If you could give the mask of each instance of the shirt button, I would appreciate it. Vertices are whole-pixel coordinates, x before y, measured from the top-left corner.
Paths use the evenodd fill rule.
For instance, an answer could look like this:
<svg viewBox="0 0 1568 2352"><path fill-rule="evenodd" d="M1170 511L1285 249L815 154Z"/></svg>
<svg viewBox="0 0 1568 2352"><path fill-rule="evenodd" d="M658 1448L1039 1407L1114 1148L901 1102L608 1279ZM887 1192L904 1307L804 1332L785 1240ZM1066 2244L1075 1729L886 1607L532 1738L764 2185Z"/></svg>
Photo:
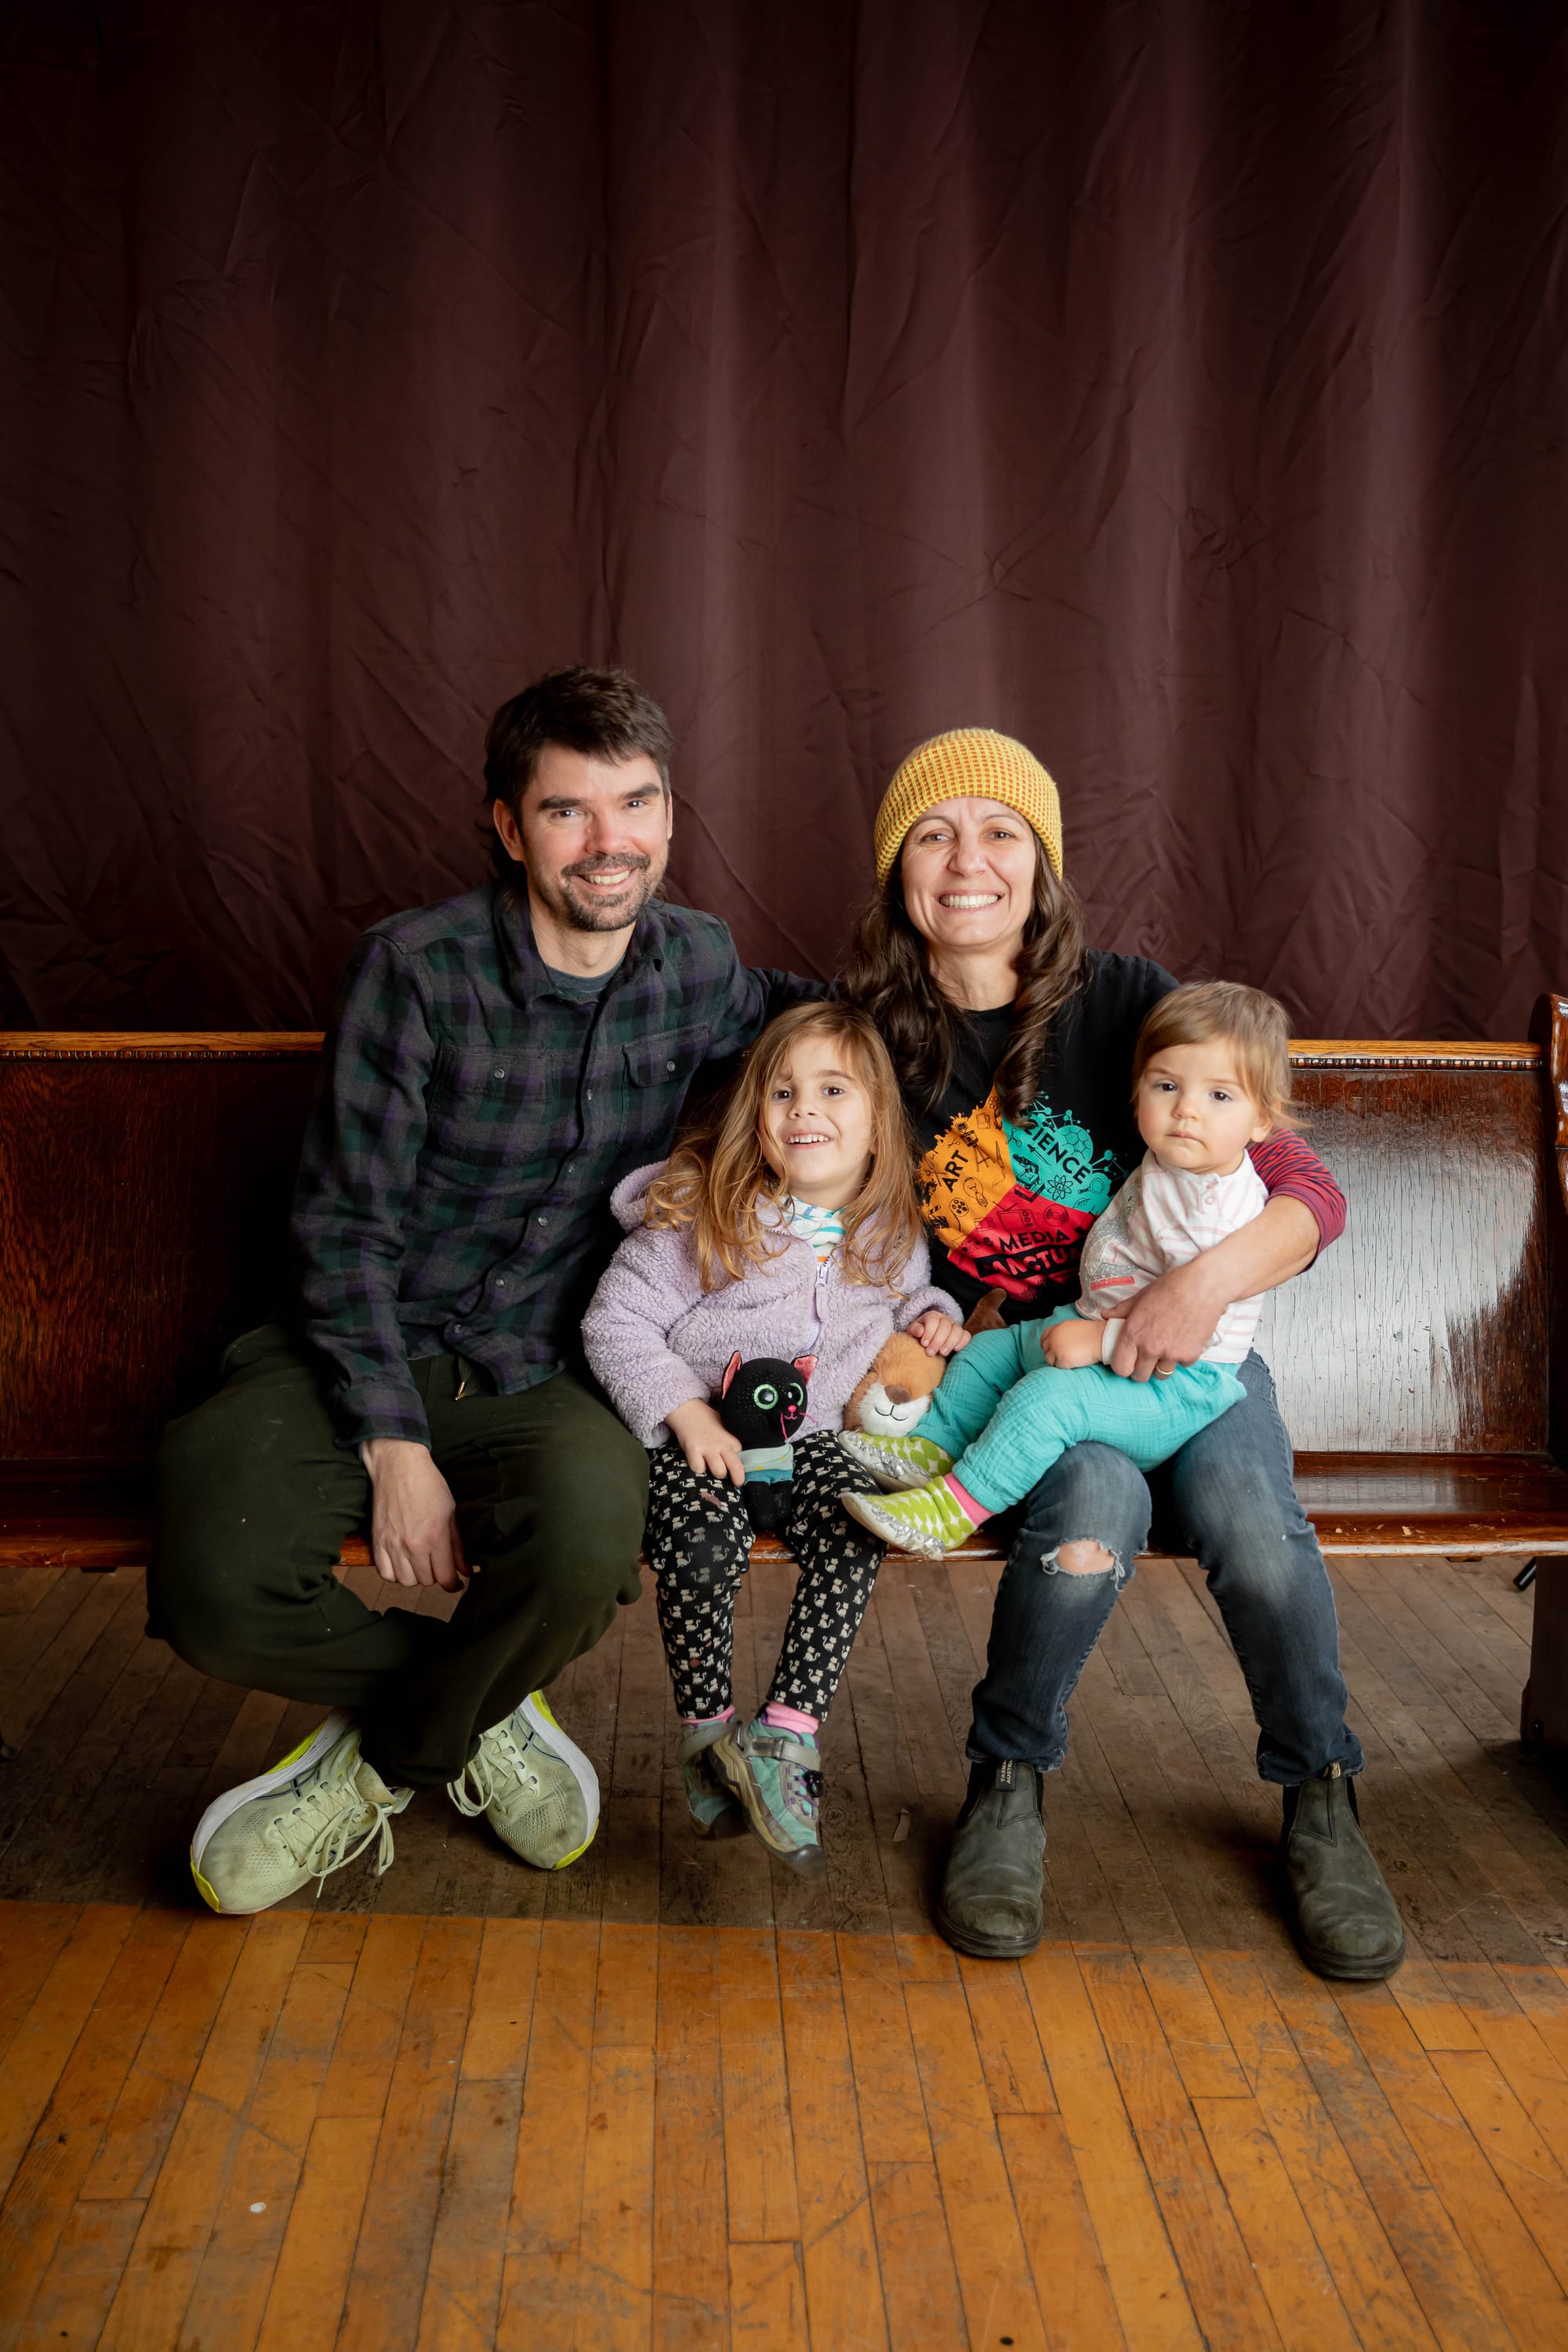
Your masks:
<svg viewBox="0 0 1568 2352"><path fill-rule="evenodd" d="M584 1089L584 1099L588 1101L592 1100L593 1097L591 1089Z"/></svg>
<svg viewBox="0 0 1568 2352"><path fill-rule="evenodd" d="M498 1276L495 1279L495 1286L498 1290L502 1289L506 1286L505 1278Z"/></svg>
<svg viewBox="0 0 1568 2352"><path fill-rule="evenodd" d="M536 1219L536 1223L542 1227L547 1224L548 1221L546 1216L540 1214Z"/></svg>
<svg viewBox="0 0 1568 2352"><path fill-rule="evenodd" d="M451 1335L455 1337L459 1336L464 1332L466 1326L460 1323L455 1323L450 1328Z"/></svg>
<svg viewBox="0 0 1568 2352"><path fill-rule="evenodd" d="M498 1078L504 1078L506 1072L504 1066L497 1066L493 1072L493 1076Z"/></svg>
<svg viewBox="0 0 1568 2352"><path fill-rule="evenodd" d="M666 1066L668 1072L674 1072L676 1066L674 1059L667 1060Z"/></svg>
<svg viewBox="0 0 1568 2352"><path fill-rule="evenodd" d="M566 1163L563 1172L569 1175L574 1172L574 1163Z"/></svg>

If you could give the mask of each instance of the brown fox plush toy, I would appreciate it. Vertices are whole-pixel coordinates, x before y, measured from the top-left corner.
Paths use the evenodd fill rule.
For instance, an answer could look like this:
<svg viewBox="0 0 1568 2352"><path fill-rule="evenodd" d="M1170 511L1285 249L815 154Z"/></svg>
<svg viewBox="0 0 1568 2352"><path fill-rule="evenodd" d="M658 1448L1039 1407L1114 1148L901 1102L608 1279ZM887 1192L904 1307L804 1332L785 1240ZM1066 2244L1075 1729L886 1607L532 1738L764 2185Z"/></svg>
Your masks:
<svg viewBox="0 0 1568 2352"><path fill-rule="evenodd" d="M910 1435L928 1410L930 1398L942 1378L946 1360L931 1357L908 1333L894 1333L883 1345L866 1376L853 1391L844 1410L844 1427L879 1435ZM994 1287L978 1302L964 1324L971 1332L998 1328L1002 1322L1001 1307L1005 1293Z"/></svg>

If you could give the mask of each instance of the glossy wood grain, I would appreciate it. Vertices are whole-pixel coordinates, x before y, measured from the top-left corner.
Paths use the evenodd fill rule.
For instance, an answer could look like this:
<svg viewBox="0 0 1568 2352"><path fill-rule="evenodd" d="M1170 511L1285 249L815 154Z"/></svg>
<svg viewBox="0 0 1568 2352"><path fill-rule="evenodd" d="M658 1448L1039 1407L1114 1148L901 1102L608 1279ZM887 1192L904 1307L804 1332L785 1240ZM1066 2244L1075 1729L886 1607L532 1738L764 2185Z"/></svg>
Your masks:
<svg viewBox="0 0 1568 2352"><path fill-rule="evenodd" d="M1301 1040L1293 1048L1295 1086L1309 1135L1342 1179L1352 1206L1347 1235L1311 1271L1268 1300L1261 1337L1296 1443L1308 1456L1384 1454L1376 1492L1352 1463L1305 1467L1312 1511L1329 1547L1552 1548L1563 1537L1562 1489L1549 1475L1549 1369L1563 1253L1551 1244L1563 1210L1555 1157L1568 1164L1568 1004L1558 999L1535 1044ZM146 1556L145 1466L164 1420L209 1389L226 1338L270 1314L289 1286L286 1208L321 1041L315 1033L0 1034L0 1560L105 1566ZM1507 1476L1476 1462L1434 1502L1432 1456L1522 1457Z"/></svg>
<svg viewBox="0 0 1568 2352"><path fill-rule="evenodd" d="M1326 1554L1568 1555L1568 1477L1547 1457L1313 1454L1296 1455L1296 1486ZM146 1565L153 1529L150 1483L144 1469L104 1475L89 1465L79 1483L0 1465L0 1567L104 1570ZM788 1564L791 1557L778 1538L761 1535L752 1544L752 1564ZM987 1530L969 1539L954 1557L992 1562L1004 1555ZM366 1540L353 1537L342 1548L343 1565L360 1568L370 1561ZM1172 1557L1157 1520L1146 1558Z"/></svg>
<svg viewBox="0 0 1568 2352"><path fill-rule="evenodd" d="M1542 1081L1538 1066L1463 1069L1429 1066L1302 1070L1297 1085L1308 1137L1337 1175L1350 1204L1346 1234L1307 1274L1267 1300L1257 1345L1274 1370L1284 1416L1298 1447L1308 1452L1526 1453L1545 1449L1548 1437L1547 1188L1556 1178L1542 1147Z"/></svg>
<svg viewBox="0 0 1568 2352"><path fill-rule="evenodd" d="M299 1142L317 1075L313 1055L270 1045L237 1055L0 1055L0 1456L21 1461L148 1460L163 1422L209 1390L226 1339L273 1314L289 1287L287 1216Z"/></svg>

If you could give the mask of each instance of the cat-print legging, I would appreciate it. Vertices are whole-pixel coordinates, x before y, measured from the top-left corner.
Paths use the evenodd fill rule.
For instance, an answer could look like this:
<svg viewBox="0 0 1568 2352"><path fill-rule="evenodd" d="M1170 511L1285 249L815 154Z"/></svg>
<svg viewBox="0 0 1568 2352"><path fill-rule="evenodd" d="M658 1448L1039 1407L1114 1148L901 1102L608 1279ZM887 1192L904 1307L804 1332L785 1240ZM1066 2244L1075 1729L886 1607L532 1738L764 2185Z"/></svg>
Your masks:
<svg viewBox="0 0 1568 2352"><path fill-rule="evenodd" d="M652 1451L645 1549L657 1580L657 1610L679 1712L685 1717L711 1717L730 1705L735 1602L753 1537L740 1488L691 1470L679 1444L672 1442ZM818 1432L795 1442L794 1506L781 1537L798 1563L799 1576L769 1697L820 1718L826 1717L868 1602L885 1546L847 1517L838 1498L842 1490L874 1491L875 1483L842 1452L831 1433Z"/></svg>

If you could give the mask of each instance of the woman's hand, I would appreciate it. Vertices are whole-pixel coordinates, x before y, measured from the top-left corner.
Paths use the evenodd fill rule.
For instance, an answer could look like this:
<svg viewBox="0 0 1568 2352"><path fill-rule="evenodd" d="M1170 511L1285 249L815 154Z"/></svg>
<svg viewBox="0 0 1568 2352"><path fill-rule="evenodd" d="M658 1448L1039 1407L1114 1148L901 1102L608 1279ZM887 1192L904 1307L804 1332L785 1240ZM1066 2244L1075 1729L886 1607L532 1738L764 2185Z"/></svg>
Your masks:
<svg viewBox="0 0 1568 2352"><path fill-rule="evenodd" d="M962 1324L939 1310L928 1309L908 1327L908 1335L916 1339L929 1356L950 1357L967 1346L971 1336Z"/></svg>
<svg viewBox="0 0 1568 2352"><path fill-rule="evenodd" d="M1315 1218L1303 1202L1289 1195L1277 1195L1255 1218L1193 1259L1156 1278L1127 1306L1123 1337L1114 1352L1113 1370L1139 1381L1166 1376L1180 1365L1194 1363L1210 1342L1219 1320L1231 1304L1277 1286L1311 1265L1321 1237Z"/></svg>
<svg viewBox="0 0 1568 2352"><path fill-rule="evenodd" d="M1176 1368L1197 1361L1231 1300L1215 1286L1212 1269L1204 1263L1215 1253L1207 1251L1156 1278L1129 1304L1110 1365L1118 1374L1141 1381L1168 1377Z"/></svg>
<svg viewBox="0 0 1568 2352"><path fill-rule="evenodd" d="M1041 1349L1047 1363L1057 1369L1077 1369L1100 1361L1104 1324L1097 1319L1079 1318L1051 1323L1042 1335Z"/></svg>
<svg viewBox="0 0 1568 2352"><path fill-rule="evenodd" d="M725 1426L710 1403L704 1400L691 1400L668 1412L666 1422L695 1475L731 1480L737 1487L746 1483L740 1442Z"/></svg>

